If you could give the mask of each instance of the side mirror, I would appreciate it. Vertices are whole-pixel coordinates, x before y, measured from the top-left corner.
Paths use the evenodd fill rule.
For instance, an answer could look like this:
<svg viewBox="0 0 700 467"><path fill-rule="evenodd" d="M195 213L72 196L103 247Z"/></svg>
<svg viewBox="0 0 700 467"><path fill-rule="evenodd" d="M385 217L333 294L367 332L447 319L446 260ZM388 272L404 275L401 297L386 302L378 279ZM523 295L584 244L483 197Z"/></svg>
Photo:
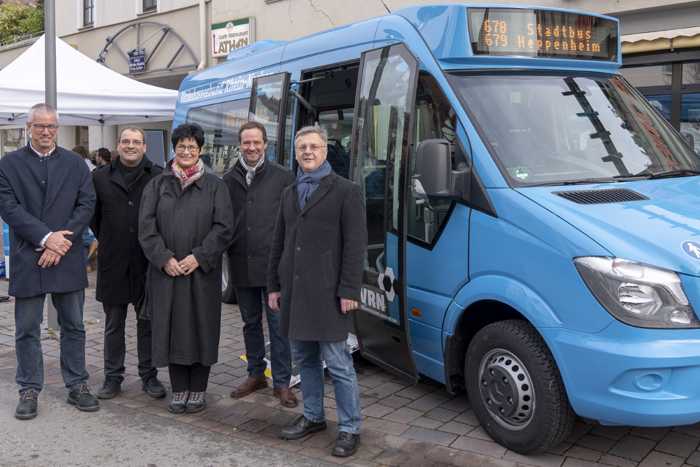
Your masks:
<svg viewBox="0 0 700 467"><path fill-rule="evenodd" d="M467 199L470 189L469 183L470 179L470 173L469 168L456 171L452 170L452 152L450 143L444 139L428 139L420 142L416 150L415 173L413 183L414 191L421 192L422 196L429 197Z"/></svg>

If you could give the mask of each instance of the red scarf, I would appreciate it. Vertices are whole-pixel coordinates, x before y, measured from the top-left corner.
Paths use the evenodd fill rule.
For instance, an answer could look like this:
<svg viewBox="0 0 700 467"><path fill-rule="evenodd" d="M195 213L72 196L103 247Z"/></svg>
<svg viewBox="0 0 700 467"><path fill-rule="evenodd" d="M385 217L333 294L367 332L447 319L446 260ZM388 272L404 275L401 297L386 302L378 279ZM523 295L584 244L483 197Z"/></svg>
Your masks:
<svg viewBox="0 0 700 467"><path fill-rule="evenodd" d="M196 164L188 168L183 169L176 163L178 162L173 162L172 166L172 170L175 176L179 179L181 183L181 187L183 190L190 185L199 179L204 175L204 166L202 161L198 160Z"/></svg>

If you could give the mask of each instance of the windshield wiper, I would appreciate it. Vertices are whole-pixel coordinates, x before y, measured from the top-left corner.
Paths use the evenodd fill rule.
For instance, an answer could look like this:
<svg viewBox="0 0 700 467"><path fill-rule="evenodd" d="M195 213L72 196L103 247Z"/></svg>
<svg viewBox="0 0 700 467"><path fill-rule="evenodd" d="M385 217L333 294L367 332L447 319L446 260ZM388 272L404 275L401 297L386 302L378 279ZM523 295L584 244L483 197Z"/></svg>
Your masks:
<svg viewBox="0 0 700 467"><path fill-rule="evenodd" d="M609 183L618 182L614 178L608 177L604 177L600 178L588 178L558 181L548 183L538 184L538 186L546 186L569 185L594 184L599 183Z"/></svg>
<svg viewBox="0 0 700 467"><path fill-rule="evenodd" d="M700 171L692 169L679 169L675 170L670 170L658 172L653 172L648 174L649 179L669 178L676 177L691 176L700 175Z"/></svg>

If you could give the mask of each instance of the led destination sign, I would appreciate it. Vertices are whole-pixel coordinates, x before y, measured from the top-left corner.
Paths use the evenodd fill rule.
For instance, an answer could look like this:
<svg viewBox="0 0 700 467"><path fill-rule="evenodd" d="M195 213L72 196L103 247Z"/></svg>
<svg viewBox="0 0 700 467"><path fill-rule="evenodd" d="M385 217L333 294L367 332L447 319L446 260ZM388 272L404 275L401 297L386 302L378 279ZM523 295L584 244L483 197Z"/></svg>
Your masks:
<svg viewBox="0 0 700 467"><path fill-rule="evenodd" d="M611 20L588 15L564 12L541 10L491 8L468 8L469 30L474 55L506 55L540 57L570 58L589 60L604 60L615 61L617 57L617 23Z"/></svg>

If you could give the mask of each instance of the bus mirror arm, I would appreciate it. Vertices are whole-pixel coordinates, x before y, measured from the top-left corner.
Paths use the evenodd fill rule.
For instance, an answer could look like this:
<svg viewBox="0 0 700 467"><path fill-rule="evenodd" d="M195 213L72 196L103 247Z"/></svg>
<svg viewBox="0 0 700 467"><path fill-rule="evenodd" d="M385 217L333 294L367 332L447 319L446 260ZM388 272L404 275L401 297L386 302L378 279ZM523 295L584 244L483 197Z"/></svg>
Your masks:
<svg viewBox="0 0 700 467"><path fill-rule="evenodd" d="M471 174L469 168L458 170L452 170L452 153L450 143L444 139L428 139L419 143L416 150L415 177L426 197L443 198L449 198L459 200L466 200L470 191Z"/></svg>

